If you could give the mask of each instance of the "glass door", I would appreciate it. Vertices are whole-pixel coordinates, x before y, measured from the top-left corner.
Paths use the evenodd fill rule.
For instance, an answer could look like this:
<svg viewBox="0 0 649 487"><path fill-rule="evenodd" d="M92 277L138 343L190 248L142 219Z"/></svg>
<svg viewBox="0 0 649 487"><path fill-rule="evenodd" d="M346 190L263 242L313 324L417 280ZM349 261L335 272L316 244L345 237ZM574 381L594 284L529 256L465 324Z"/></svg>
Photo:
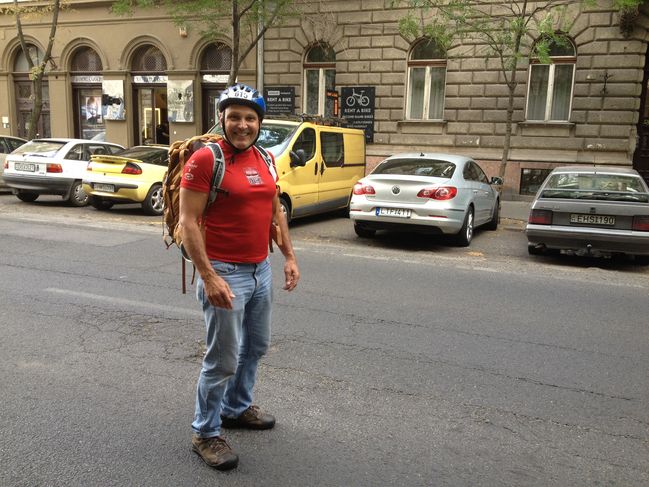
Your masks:
<svg viewBox="0 0 649 487"><path fill-rule="evenodd" d="M138 109L138 116L137 131L135 139L137 145L154 144L169 144L169 126L167 116L167 97L166 88L159 87L138 88L136 91L136 97Z"/></svg>
<svg viewBox="0 0 649 487"><path fill-rule="evenodd" d="M83 139L94 140L105 140L105 125L102 113L102 90L99 88L75 88L75 137Z"/></svg>

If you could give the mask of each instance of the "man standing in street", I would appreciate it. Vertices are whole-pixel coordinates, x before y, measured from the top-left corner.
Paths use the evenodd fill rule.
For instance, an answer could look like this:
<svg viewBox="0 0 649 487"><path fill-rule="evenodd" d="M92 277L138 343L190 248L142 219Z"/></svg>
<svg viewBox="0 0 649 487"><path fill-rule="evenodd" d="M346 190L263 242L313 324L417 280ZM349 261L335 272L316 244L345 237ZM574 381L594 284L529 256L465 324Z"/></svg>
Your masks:
<svg viewBox="0 0 649 487"><path fill-rule="evenodd" d="M198 382L192 440L193 450L210 466L220 470L235 468L238 464L238 458L221 435L221 428L271 429L275 423L275 418L254 405L252 390L256 379L259 360L267 351L270 340L272 291L270 262L268 256L270 227L274 223L279 226L281 237L277 243L284 257L285 290L292 291L297 285L300 275L284 215L273 223L273 209L279 205L274 168L269 168L255 144L265 112L265 102L256 90L241 83L223 90L218 105L224 139L219 141L225 159L225 173L217 200L206 209L213 168L213 155L208 147L196 151L185 164L180 193L180 224L183 230L183 244L198 272L197 299L201 302L206 326L206 350Z"/></svg>

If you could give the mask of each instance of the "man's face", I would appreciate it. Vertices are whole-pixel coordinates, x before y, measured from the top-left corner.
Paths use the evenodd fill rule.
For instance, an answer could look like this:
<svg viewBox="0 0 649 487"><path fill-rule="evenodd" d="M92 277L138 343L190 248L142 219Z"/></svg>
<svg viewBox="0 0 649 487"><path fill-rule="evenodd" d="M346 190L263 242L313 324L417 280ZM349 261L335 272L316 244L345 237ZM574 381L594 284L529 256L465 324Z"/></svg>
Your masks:
<svg viewBox="0 0 649 487"><path fill-rule="evenodd" d="M232 105L227 107L222 115L224 131L232 145L238 149L242 150L251 146L256 139L260 128L260 123L258 115L256 111L248 106L238 105Z"/></svg>

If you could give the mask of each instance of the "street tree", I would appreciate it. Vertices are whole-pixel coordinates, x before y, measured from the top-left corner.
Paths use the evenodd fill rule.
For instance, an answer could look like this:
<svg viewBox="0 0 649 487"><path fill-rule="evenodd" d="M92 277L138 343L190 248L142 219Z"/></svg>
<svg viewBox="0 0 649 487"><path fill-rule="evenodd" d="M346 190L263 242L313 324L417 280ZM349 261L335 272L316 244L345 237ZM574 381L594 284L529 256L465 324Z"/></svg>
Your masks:
<svg viewBox="0 0 649 487"><path fill-rule="evenodd" d="M215 40L219 39L225 34L229 34L232 43L230 68L228 86L235 83L242 63L270 27L276 26L285 19L296 14L293 0L128 0L118 0L113 4L112 11L120 15L131 15L135 8L146 8L161 5L165 8L177 25L187 30L197 28L202 36Z"/></svg>
<svg viewBox="0 0 649 487"><path fill-rule="evenodd" d="M19 5L18 0L13 0L13 5L2 6L1 13L13 15L16 21L17 36L19 40L22 52L28 64L29 70L29 77L32 88L31 93L32 105L27 130L27 138L31 140L37 136L38 124L42 114L43 102L43 83L48 63L55 67L52 52L56 34L59 14L62 7L62 0L55 0L42 4ZM26 40L22 22L22 18L42 17L51 16L48 42L42 57L37 56Z"/></svg>
<svg viewBox="0 0 649 487"><path fill-rule="evenodd" d="M525 59L535 58L544 63L550 63L549 50L553 44L563 45L567 42L563 34L570 32L571 23L577 19L579 10L586 6L594 5L594 0L575 1L565 0L532 1L526 0L499 2L492 0L395 0L392 5L406 4L410 9L408 14L399 20L399 29L404 38L411 40L422 37L432 39L444 52L457 45L476 49L475 56L483 56L486 61L494 59L496 68L507 88L506 119L502 156L499 168L499 176L504 177L510 153L515 104L515 94L521 73L519 68ZM644 0L614 0L621 16L625 11L633 13Z"/></svg>

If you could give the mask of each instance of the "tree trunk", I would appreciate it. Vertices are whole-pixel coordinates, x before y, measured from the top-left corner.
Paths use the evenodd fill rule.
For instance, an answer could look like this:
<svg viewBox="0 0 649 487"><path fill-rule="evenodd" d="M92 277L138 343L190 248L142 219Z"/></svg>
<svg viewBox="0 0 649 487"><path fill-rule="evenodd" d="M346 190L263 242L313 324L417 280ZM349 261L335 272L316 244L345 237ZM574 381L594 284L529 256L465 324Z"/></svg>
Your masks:
<svg viewBox="0 0 649 487"><path fill-rule="evenodd" d="M30 115L29 122L28 134L27 136L28 140L34 139L38 136L43 136L44 134L37 134L38 124L42 111L42 88L44 71L39 71L32 81L32 89L33 107Z"/></svg>
<svg viewBox="0 0 649 487"><path fill-rule="evenodd" d="M236 81L240 65L239 53L240 51L240 27L241 18L238 6L238 1L234 0L232 2L232 59L228 82L228 86L233 85Z"/></svg>

